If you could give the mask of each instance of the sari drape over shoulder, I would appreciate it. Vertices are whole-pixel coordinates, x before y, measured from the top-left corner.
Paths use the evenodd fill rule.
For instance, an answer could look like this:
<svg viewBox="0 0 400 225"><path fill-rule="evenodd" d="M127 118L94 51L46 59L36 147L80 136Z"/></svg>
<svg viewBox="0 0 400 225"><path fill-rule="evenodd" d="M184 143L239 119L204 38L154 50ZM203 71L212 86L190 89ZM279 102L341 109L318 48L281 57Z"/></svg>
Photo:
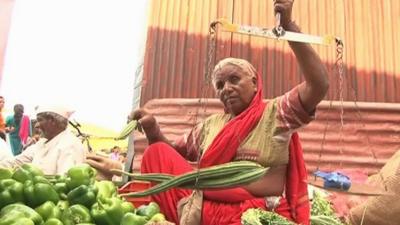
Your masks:
<svg viewBox="0 0 400 225"><path fill-rule="evenodd" d="M247 109L226 123L202 154L198 148L193 150L202 155L198 166L202 168L225 163L235 160L237 151L242 142L257 125L260 121L263 115L266 105L262 100L262 86L261 78L258 74L257 92L252 101ZM305 182L307 174L298 135L293 133L288 141L289 145L288 168L285 189L285 198L282 198L276 212L300 224L309 224L309 219L310 211L307 192L307 185ZM225 225L240 224L240 215L249 208L259 208L266 209L266 205L265 198L258 198L253 196L243 188L233 188L216 192L203 191L204 195L201 224L212 225ZM157 143L150 146L145 152L142 161L142 167L141 169L143 173L153 173L158 172L174 174L181 174L192 170L192 168L183 157L166 144ZM190 190L175 188L151 197L159 203L161 208L168 218L179 225L179 220L177 216L176 207L179 200L190 195ZM254 69L249 63L244 66L256 74ZM223 201L216 201L215 196L223 198ZM193 146L186 149L193 149Z"/></svg>

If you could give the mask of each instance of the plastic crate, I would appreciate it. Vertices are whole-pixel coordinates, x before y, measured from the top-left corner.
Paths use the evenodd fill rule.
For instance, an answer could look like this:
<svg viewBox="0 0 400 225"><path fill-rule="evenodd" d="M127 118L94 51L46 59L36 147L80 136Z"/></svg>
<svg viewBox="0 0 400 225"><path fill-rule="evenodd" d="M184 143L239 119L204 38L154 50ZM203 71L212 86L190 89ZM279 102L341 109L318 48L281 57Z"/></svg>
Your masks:
<svg viewBox="0 0 400 225"><path fill-rule="evenodd" d="M141 191L145 190L150 188L151 186L150 182L140 181L131 181L120 187L118 191L120 194L125 193ZM138 207L142 205L146 205L150 203L151 201L151 197L149 196L145 196L147 197L134 197L136 198L130 197L125 197L125 199L133 204L134 204L135 207Z"/></svg>

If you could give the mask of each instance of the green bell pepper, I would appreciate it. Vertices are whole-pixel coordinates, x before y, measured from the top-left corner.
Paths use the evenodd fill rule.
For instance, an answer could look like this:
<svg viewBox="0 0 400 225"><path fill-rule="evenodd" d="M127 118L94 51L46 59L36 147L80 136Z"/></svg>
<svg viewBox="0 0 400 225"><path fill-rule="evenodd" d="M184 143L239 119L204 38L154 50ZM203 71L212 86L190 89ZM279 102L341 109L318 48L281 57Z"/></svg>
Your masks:
<svg viewBox="0 0 400 225"><path fill-rule="evenodd" d="M0 217L0 225L8 225L10 224L15 225L13 224L17 225L16 223L17 219L21 218L25 218L24 214L21 212L16 211L12 211Z"/></svg>
<svg viewBox="0 0 400 225"><path fill-rule="evenodd" d="M73 205L64 211L61 217L61 221L65 224L63 225L75 225L81 223L91 223L92 221L92 219L90 215L90 212L85 206L77 204L75 205Z"/></svg>
<svg viewBox="0 0 400 225"><path fill-rule="evenodd" d="M138 208L136 212L139 215L144 216L148 219L152 218L155 214L160 213L160 209L158 204L154 202L151 202L147 205L143 205Z"/></svg>
<svg viewBox="0 0 400 225"><path fill-rule="evenodd" d="M146 217L145 216L141 216L133 213L126 213L122 218L120 225L143 225L147 223L148 221Z"/></svg>
<svg viewBox="0 0 400 225"><path fill-rule="evenodd" d="M24 202L23 188L23 184L13 179L2 179L4 180L0 180L0 209L7 205L14 203L20 202Z"/></svg>
<svg viewBox="0 0 400 225"><path fill-rule="evenodd" d="M67 198L68 188L65 182L58 182L60 183L55 183L53 186L55 190L56 190L60 197L60 199L66 200Z"/></svg>
<svg viewBox="0 0 400 225"><path fill-rule="evenodd" d="M55 175L56 183L65 183L66 181L67 176L63 175Z"/></svg>
<svg viewBox="0 0 400 225"><path fill-rule="evenodd" d="M28 206L32 207L36 207L46 202L47 201L51 201L56 204L60 199L58 194L51 184L43 183L35 183L31 180L27 180L24 184L24 196L26 201L25 202ZM40 179L36 179L37 182Z"/></svg>
<svg viewBox="0 0 400 225"><path fill-rule="evenodd" d="M43 225L64 225L59 219L55 218L50 218L52 219L48 219Z"/></svg>
<svg viewBox="0 0 400 225"><path fill-rule="evenodd" d="M4 179L8 179L12 178L13 172L11 169L7 168L0 168L0 180Z"/></svg>
<svg viewBox="0 0 400 225"><path fill-rule="evenodd" d="M21 212L14 211L5 215L0 218L0 225L35 225L35 223L30 219L25 217L23 213Z"/></svg>
<svg viewBox="0 0 400 225"><path fill-rule="evenodd" d="M76 204L80 204L85 206L89 208L96 202L97 191L98 191L96 187L92 185L89 186L85 185L80 185L72 190L68 193L67 198L70 204L72 205Z"/></svg>
<svg viewBox="0 0 400 225"><path fill-rule="evenodd" d="M62 213L67 209L70 207L68 206L70 206L68 201L64 200L60 200L57 204L57 207L60 209Z"/></svg>
<svg viewBox="0 0 400 225"><path fill-rule="evenodd" d="M121 205L123 201L120 198L114 197L110 198L101 198L92 206L91 210L91 214L93 218L97 225L111 225L120 224L122 218L125 213L124 212Z"/></svg>
<svg viewBox="0 0 400 225"><path fill-rule="evenodd" d="M123 201L121 205L122 210L124 213L124 214L129 212L133 212L131 213L135 212L135 207L131 202Z"/></svg>
<svg viewBox="0 0 400 225"><path fill-rule="evenodd" d="M25 205L19 203L15 203L13 204L7 205L7 206L3 208L0 212L0 221L2 221L4 216L5 216L8 214L13 215L11 214L17 213L15 214L20 214L19 218L27 218L33 221L35 225L41 225L43 222L43 220L41 216L36 211L29 207Z"/></svg>
<svg viewBox="0 0 400 225"><path fill-rule="evenodd" d="M22 183L23 183L27 180L31 180L36 176L43 176L44 174L39 168L31 164L24 164L15 171L12 177L14 179Z"/></svg>
<svg viewBox="0 0 400 225"><path fill-rule="evenodd" d="M161 213L155 213L157 214L153 215L149 221L150 222L154 222L156 223L166 221L165 215Z"/></svg>
<svg viewBox="0 0 400 225"><path fill-rule="evenodd" d="M68 188L65 182L64 183L62 182L58 182L60 183L56 183L53 185L55 190L59 193L63 193L67 194L68 192Z"/></svg>
<svg viewBox="0 0 400 225"><path fill-rule="evenodd" d="M97 198L108 198L112 197L117 196L117 188L112 181L104 180L100 181L96 181L94 185L98 188L98 191Z"/></svg>
<svg viewBox="0 0 400 225"><path fill-rule="evenodd" d="M51 201L46 201L46 202L39 206L35 208L35 211L40 214L44 221L46 221L51 218L57 218L57 219L61 218L61 210Z"/></svg>
<svg viewBox="0 0 400 225"><path fill-rule="evenodd" d="M70 190L71 190L81 185L89 185L94 183L95 182L95 178L97 173L96 170L87 164L82 164L73 167L68 170L67 173L66 183L69 189Z"/></svg>
<svg viewBox="0 0 400 225"><path fill-rule="evenodd" d="M34 181L32 182L36 184L37 183L39 183L50 184L51 186L51 182L47 179L45 177L41 176L37 175L39 176L34 176L32 180Z"/></svg>
<svg viewBox="0 0 400 225"><path fill-rule="evenodd" d="M43 176L46 177L52 184L59 183L65 183L66 181L66 176L64 175L47 175Z"/></svg>
<svg viewBox="0 0 400 225"><path fill-rule="evenodd" d="M15 225L22 225L20 224L27 225L35 225L35 224L31 219L25 218L19 218L21 219L17 219L15 222Z"/></svg>

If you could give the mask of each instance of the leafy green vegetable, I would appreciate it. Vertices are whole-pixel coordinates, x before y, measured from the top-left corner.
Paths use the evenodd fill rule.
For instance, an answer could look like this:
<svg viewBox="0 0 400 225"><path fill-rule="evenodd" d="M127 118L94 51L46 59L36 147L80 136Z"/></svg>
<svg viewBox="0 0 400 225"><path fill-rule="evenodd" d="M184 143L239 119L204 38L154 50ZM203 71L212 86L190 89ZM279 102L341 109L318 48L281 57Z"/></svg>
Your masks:
<svg viewBox="0 0 400 225"><path fill-rule="evenodd" d="M340 220L336 218L331 216L321 215L312 215L310 219L311 225L345 225Z"/></svg>
<svg viewBox="0 0 400 225"><path fill-rule="evenodd" d="M328 216L335 216L334 211L332 207L330 202L325 198L322 195L319 191L314 191L313 196L311 207L311 215L315 215L317 216L321 215Z"/></svg>
<svg viewBox="0 0 400 225"><path fill-rule="evenodd" d="M311 218L310 216L311 225L345 225L345 223L342 223L340 219L336 216L333 208L331 204L327 199L323 197L322 193L318 191L314 191L313 193L313 197L311 205Z"/></svg>
<svg viewBox="0 0 400 225"><path fill-rule="evenodd" d="M291 222L285 218L274 212L267 211L257 208L252 208L247 210L243 213L241 217L241 221L243 225L295 225L295 223Z"/></svg>

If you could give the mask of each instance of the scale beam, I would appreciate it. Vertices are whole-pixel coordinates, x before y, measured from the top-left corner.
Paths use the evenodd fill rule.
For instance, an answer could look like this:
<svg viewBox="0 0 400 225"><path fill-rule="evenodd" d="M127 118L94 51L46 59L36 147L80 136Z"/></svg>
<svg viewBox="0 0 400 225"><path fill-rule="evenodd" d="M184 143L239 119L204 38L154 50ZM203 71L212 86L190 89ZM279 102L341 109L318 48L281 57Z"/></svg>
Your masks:
<svg viewBox="0 0 400 225"><path fill-rule="evenodd" d="M244 34L261 37L269 38L277 40L284 40L289 41L306 43L322 45L330 45L337 44L342 42L340 38L330 35L319 36L300 33L287 31L278 30L275 28L271 29L252 26L242 25L230 23L227 19L219 19L211 23L210 28L216 31L216 26L220 24L222 31L227 32L237 33Z"/></svg>

